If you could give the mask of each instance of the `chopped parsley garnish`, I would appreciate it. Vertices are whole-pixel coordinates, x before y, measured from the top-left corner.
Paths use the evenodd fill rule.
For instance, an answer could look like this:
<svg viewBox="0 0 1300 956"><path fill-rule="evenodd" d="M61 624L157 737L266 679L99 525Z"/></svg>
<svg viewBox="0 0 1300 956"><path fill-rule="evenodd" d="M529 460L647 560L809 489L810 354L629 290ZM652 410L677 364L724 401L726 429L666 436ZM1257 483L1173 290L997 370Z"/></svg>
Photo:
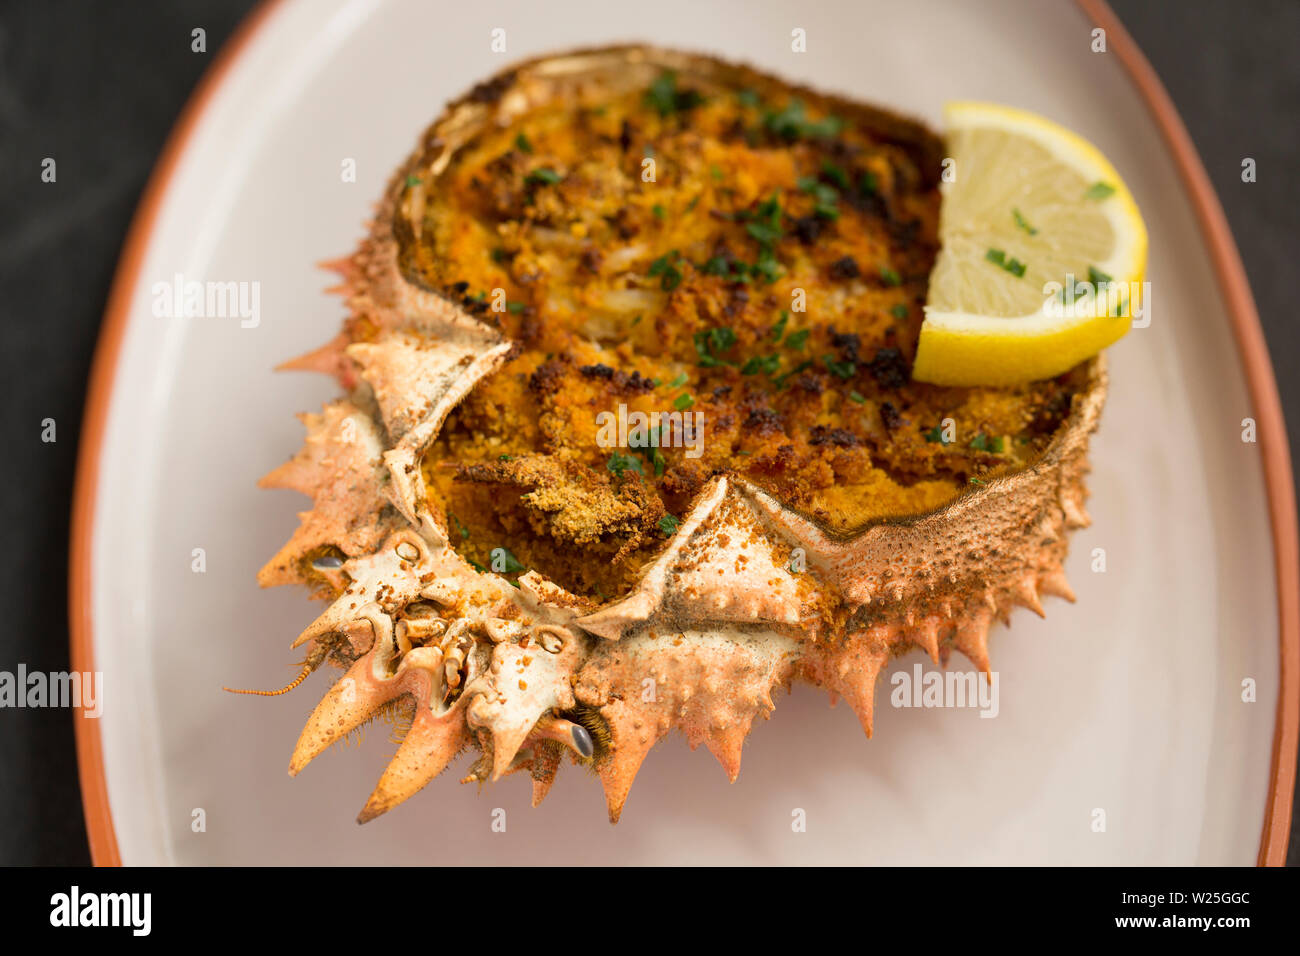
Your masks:
<svg viewBox="0 0 1300 956"><path fill-rule="evenodd" d="M855 390L853 390L848 393L848 398L852 401L858 404L864 404L866 401L865 397Z"/></svg>
<svg viewBox="0 0 1300 956"><path fill-rule="evenodd" d="M669 387L674 389L679 388L688 381L688 377L686 373L681 373L669 383Z"/></svg>
<svg viewBox="0 0 1300 956"><path fill-rule="evenodd" d="M765 251L771 251L771 247L784 236L781 224L782 210L778 194L774 193L771 197L759 203L746 225L746 230L760 245Z"/></svg>
<svg viewBox="0 0 1300 956"><path fill-rule="evenodd" d="M1059 295L1059 300L1063 303L1067 301L1067 296L1076 299L1087 298L1087 295L1080 292L1081 281L1077 280L1071 275L1067 275L1066 280ZM1113 282L1113 277L1099 270L1094 266L1090 265L1088 271L1088 282L1092 284L1094 293L1100 294L1102 285ZM1122 307L1122 303L1117 303L1117 308Z"/></svg>
<svg viewBox="0 0 1300 956"><path fill-rule="evenodd" d="M551 185L556 184L562 181L563 177L552 169L548 167L540 167L527 174L525 178L525 184L530 185Z"/></svg>
<svg viewBox="0 0 1300 956"><path fill-rule="evenodd" d="M406 185L408 188L420 185L424 182L420 177L412 174L407 176L406 181Z"/></svg>
<svg viewBox="0 0 1300 956"><path fill-rule="evenodd" d="M694 335L694 343L701 367L715 367L723 365L733 365L736 363L721 358L720 355L734 346L737 339L735 332L731 328L721 327L698 331Z"/></svg>
<svg viewBox="0 0 1300 956"><path fill-rule="evenodd" d="M517 134L514 142L517 149L526 154L533 154L533 149L532 144L523 132Z"/></svg>
<svg viewBox="0 0 1300 956"><path fill-rule="evenodd" d="M909 317L910 310L907 304L903 303L898 303L891 308L891 314L896 318L901 320Z"/></svg>
<svg viewBox="0 0 1300 956"><path fill-rule="evenodd" d="M741 105L747 107L756 107L760 105L760 98L756 91L749 89L741 89L736 95L737 102Z"/></svg>
<svg viewBox="0 0 1300 956"><path fill-rule="evenodd" d="M820 120L813 121L806 117L803 104L799 99L791 99L782 110L767 112L764 117L764 126L769 133L790 143L801 138L828 138L836 136L843 128L844 122L837 117L829 115Z"/></svg>
<svg viewBox="0 0 1300 956"><path fill-rule="evenodd" d="M670 70L662 73L654 80L644 95L644 103L655 110L662 116L667 116L675 113L688 111L702 104L704 100L697 90L678 90L677 85L677 74Z"/></svg>
<svg viewBox="0 0 1300 956"><path fill-rule="evenodd" d="M1013 215L1016 225L1028 234L1032 236L1038 234L1038 229L1029 224L1025 219L1018 208L1013 208Z"/></svg>
<svg viewBox="0 0 1300 956"><path fill-rule="evenodd" d="M711 347L715 352L727 350L735 344L737 340L736 335L732 329L725 327L719 327L708 330L708 339Z"/></svg>
<svg viewBox="0 0 1300 956"><path fill-rule="evenodd" d="M772 327L772 338L779 344L789 320L789 312L785 310L781 310L779 321Z"/></svg>
<svg viewBox="0 0 1300 956"><path fill-rule="evenodd" d="M1090 185L1084 194L1084 199L1097 200L1106 199L1115 193L1115 187L1112 185L1103 181L1097 181Z"/></svg>
<svg viewBox="0 0 1300 956"><path fill-rule="evenodd" d="M507 462L512 460L512 456L508 454L502 454L497 457L499 461Z"/></svg>
<svg viewBox="0 0 1300 956"><path fill-rule="evenodd" d="M653 469L654 475L658 477L663 475L666 469L666 460L658 446L659 442L660 426L655 426L650 429L649 438L649 446L642 450L642 454L646 455Z"/></svg>
<svg viewBox="0 0 1300 956"><path fill-rule="evenodd" d="M702 274L720 276L728 281L743 284L750 282L751 272L751 267L744 263L737 260L721 256L715 256L698 266Z"/></svg>
<svg viewBox="0 0 1300 956"><path fill-rule="evenodd" d="M809 175L798 179L797 184L800 190L811 195L815 201L814 214L822 218L834 220L840 215L837 206L839 195L834 188Z"/></svg>
<svg viewBox="0 0 1300 956"><path fill-rule="evenodd" d="M780 225L769 222L757 221L747 223L746 230L750 236L757 240L762 246L769 246L780 240L783 235Z"/></svg>
<svg viewBox="0 0 1300 956"><path fill-rule="evenodd" d="M782 270L771 249L763 248L760 252L757 260L751 268L751 272L769 282L773 282L782 275Z"/></svg>
<svg viewBox="0 0 1300 956"><path fill-rule="evenodd" d="M507 305L507 311L513 314L518 314L524 311L526 307L525 303L515 302L509 302Z"/></svg>
<svg viewBox="0 0 1300 956"><path fill-rule="evenodd" d="M655 204L652 208L652 212L655 217L660 220L664 219L666 215L666 209L660 204Z"/></svg>
<svg viewBox="0 0 1300 956"><path fill-rule="evenodd" d="M652 262L648 272L649 277L659 276L661 280L661 288L666 291L671 291L679 285L682 279L682 274L675 264L681 260L680 252L673 250L669 254L660 257Z"/></svg>
<svg viewBox="0 0 1300 956"><path fill-rule="evenodd" d="M837 361L833 355L828 354L822 356L822 360L828 371L845 380L851 379L856 373L856 366L854 362Z"/></svg>
<svg viewBox="0 0 1300 956"><path fill-rule="evenodd" d="M880 269L881 279L889 286L900 286L902 281L899 273L890 267L885 266Z"/></svg>
<svg viewBox="0 0 1300 956"><path fill-rule="evenodd" d="M774 384L779 388L784 386L785 381L792 375L798 374L811 367L813 363L811 360L805 360L793 368L779 376L773 379Z"/></svg>
<svg viewBox="0 0 1300 956"><path fill-rule="evenodd" d="M1026 266L1014 257L1008 258L1003 250L990 248L986 253L985 259L1017 277L1024 277Z"/></svg>
<svg viewBox="0 0 1300 956"><path fill-rule="evenodd" d="M755 356L748 359L740 371L743 375L766 374L771 375L777 373L781 363L779 355L773 354L764 356Z"/></svg>
<svg viewBox="0 0 1300 956"><path fill-rule="evenodd" d="M849 189L849 178L846 172L839 166L826 160L822 160L821 169L824 176L841 189Z"/></svg>
<svg viewBox="0 0 1300 956"><path fill-rule="evenodd" d="M809 329L799 329L786 336L784 345L792 349L801 349L805 343L810 333Z"/></svg>
<svg viewBox="0 0 1300 956"><path fill-rule="evenodd" d="M859 191L867 196L876 193L878 188L878 183L875 174L868 170L863 172L860 178L859 185Z"/></svg>
<svg viewBox="0 0 1300 956"><path fill-rule="evenodd" d="M986 483L977 477L971 476L969 479L969 483L975 485L983 485Z"/></svg>
<svg viewBox="0 0 1300 956"><path fill-rule="evenodd" d="M741 210L731 214L721 214L723 218L745 223L747 233L758 242L760 250L755 264L749 265L727 256L714 256L698 267L704 274L721 276L732 282L745 283L752 276L771 282L782 275L782 269L775 256L775 245L784 235L781 222L783 215L778 193L758 204L754 210Z"/></svg>
<svg viewBox="0 0 1300 956"><path fill-rule="evenodd" d="M470 536L470 532L458 519L455 515L449 512L448 516L450 520L455 526L462 540L468 540Z"/></svg>
<svg viewBox="0 0 1300 956"><path fill-rule="evenodd" d="M611 472L620 477L629 469L644 475L640 460L632 455L615 451L609 458L607 462L607 469Z"/></svg>
<svg viewBox="0 0 1300 956"><path fill-rule="evenodd" d="M670 536L675 533L680 523L678 519L673 515L667 514L662 517L658 523L659 530L666 536Z"/></svg>
<svg viewBox="0 0 1300 956"><path fill-rule="evenodd" d="M684 410L694 405L694 398L690 394L684 393L676 398L673 403L674 407L678 410Z"/></svg>
<svg viewBox="0 0 1300 956"><path fill-rule="evenodd" d="M1005 443L1003 436L988 436L981 432L976 435L969 443L969 447L974 450L981 451L985 451L999 454L1004 451Z"/></svg>
<svg viewBox="0 0 1300 956"><path fill-rule="evenodd" d="M949 444L944 437L942 428L937 425L924 434L926 441L932 443Z"/></svg>

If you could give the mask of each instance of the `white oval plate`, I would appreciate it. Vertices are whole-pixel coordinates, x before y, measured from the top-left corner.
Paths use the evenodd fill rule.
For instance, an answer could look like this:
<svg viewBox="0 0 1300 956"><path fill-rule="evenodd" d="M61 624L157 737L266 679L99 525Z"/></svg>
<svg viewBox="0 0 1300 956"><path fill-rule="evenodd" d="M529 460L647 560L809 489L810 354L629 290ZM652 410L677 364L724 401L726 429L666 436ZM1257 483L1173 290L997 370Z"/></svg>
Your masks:
<svg viewBox="0 0 1300 956"><path fill-rule="evenodd" d="M1116 58L1089 52L1090 23L1073 3L699 3L665 0L650 7L584 0L553 4L289 1L271 10L205 106L163 195L131 297L102 448L93 530L93 653L106 685L100 728L113 825L124 863L853 863L1249 864L1256 860L1266 800L1279 680L1277 594L1259 447L1240 438L1251 405L1215 273L1171 157ZM1111 349L1112 391L1094 447L1090 528L1074 536L1068 568L1079 603L1049 602L1046 621L1021 612L991 640L1000 686L999 711L894 709L887 676L879 687L875 739L866 740L851 712L802 685L750 737L739 782L731 786L711 756L671 737L648 757L618 827L609 826L598 781L569 767L541 808L529 809L529 785L516 776L479 792L457 784L465 758L400 809L362 828L353 822L393 748L379 724L360 748L325 755L295 780L285 770L298 730L335 672L320 671L295 693L272 699L230 696L221 686L274 686L294 671L289 642L318 611L299 590L259 591L254 573L291 533L305 498L255 488L256 479L293 453L303 437L293 412L316 409L336 391L324 377L272 373L272 367L333 337L345 310L314 263L351 251L386 178L445 103L514 60L580 46L633 39L713 53L937 122L945 99L989 99L1035 110L1082 133L1113 160L1141 204L1151 235L1152 322ZM183 277L260 283L260 321L155 318L154 285ZM508 54L488 50L493 27L506 29ZM790 52L793 28L806 29L809 53ZM918 653L895 663L894 672L931 665ZM492 831L494 808L506 810L506 833ZM345 161L356 161L356 182L342 181ZM1242 702L1245 679L1255 682L1255 702ZM793 832L795 810L806 813L806 832Z"/></svg>

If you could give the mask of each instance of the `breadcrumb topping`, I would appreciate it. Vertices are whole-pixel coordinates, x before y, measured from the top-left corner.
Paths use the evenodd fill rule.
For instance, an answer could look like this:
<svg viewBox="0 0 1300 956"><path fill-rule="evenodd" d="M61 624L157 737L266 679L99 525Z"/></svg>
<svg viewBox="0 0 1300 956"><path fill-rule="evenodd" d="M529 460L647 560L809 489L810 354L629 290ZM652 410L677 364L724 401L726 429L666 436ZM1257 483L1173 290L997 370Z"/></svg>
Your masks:
<svg viewBox="0 0 1300 956"><path fill-rule="evenodd" d="M665 72L644 89L612 93L595 87L482 133L459 150L425 205L423 238L407 260L423 280L517 343L504 367L472 391L448 419L424 463L431 501L442 508L454 544L469 560L501 572L535 568L576 593L608 599L628 589L712 475L738 474L837 532L939 508L976 483L1026 466L1067 415L1078 374L1012 388L947 388L911 381L928 277L937 252L939 142L918 126L868 111L844 115L842 103L791 91L774 81L755 89L724 89ZM639 412L659 429L610 431L608 415L625 423Z"/></svg>

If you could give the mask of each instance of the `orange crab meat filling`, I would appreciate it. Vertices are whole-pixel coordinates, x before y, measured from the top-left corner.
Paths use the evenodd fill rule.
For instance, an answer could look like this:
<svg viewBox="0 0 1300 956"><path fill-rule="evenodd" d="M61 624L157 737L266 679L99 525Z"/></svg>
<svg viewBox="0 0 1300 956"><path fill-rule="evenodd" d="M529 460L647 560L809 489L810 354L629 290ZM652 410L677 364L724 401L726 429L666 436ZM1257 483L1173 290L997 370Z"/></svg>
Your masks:
<svg viewBox="0 0 1300 956"><path fill-rule="evenodd" d="M534 568L576 593L603 599L624 593L662 546L711 476L739 475L837 532L937 509L974 484L1022 467L1045 445L1068 411L1078 374L1015 388L944 388L912 381L910 373L937 242L939 143L921 130L910 137L836 115L815 95L794 96L777 83L762 89L718 90L665 73L646 88L612 95L595 89L526 114L508 127L484 131L462 147L425 201L422 237L407 253L407 268L517 344L502 368L475 388L449 418L424 462L431 505L443 512L453 544L470 562L509 575Z"/></svg>

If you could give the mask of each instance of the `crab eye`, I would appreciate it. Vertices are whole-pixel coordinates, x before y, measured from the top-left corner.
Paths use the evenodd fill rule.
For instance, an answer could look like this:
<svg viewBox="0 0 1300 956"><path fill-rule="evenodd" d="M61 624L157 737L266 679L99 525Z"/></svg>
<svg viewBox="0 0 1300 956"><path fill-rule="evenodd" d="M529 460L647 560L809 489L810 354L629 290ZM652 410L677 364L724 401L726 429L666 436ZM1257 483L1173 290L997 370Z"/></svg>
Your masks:
<svg viewBox="0 0 1300 956"><path fill-rule="evenodd" d="M312 563L312 568L319 571L336 570L342 567L343 563L342 559L336 556L327 555L316 558Z"/></svg>
<svg viewBox="0 0 1300 956"><path fill-rule="evenodd" d="M586 759L590 759L593 755L595 750L593 741L589 733L586 728L579 724L574 724L571 733L574 745L581 756Z"/></svg>
<svg viewBox="0 0 1300 956"><path fill-rule="evenodd" d="M395 549L398 556L402 559L406 561L414 562L419 560L420 554L419 549L413 544L407 541L403 541L397 545Z"/></svg>

